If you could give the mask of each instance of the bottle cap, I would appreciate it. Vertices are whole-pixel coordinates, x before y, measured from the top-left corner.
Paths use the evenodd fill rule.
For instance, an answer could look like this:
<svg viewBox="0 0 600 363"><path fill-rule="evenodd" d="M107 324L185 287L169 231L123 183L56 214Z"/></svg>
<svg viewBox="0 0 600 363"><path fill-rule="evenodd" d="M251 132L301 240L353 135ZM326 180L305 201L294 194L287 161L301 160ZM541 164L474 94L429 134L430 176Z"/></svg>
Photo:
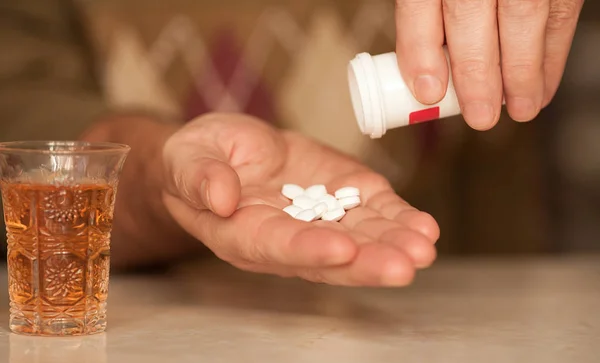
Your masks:
<svg viewBox="0 0 600 363"><path fill-rule="evenodd" d="M377 70L370 54L366 53L360 53L350 63L348 69L348 74L351 98L357 122L360 129L363 134L369 135L373 138L378 138L384 135L386 131L384 115L382 103L384 98L380 93L381 86L379 84L377 74Z"/></svg>

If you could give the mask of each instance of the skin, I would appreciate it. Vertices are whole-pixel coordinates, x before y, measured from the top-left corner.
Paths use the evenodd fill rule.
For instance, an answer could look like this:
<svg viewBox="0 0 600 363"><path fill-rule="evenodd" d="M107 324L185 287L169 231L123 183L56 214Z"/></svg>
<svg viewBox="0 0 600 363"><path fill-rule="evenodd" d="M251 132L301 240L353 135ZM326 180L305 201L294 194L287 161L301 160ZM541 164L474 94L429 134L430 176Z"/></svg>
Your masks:
<svg viewBox="0 0 600 363"><path fill-rule="evenodd" d="M524 122L534 119L542 108L546 107L555 95L562 77L584 0L396 0L396 6L398 62L403 76L418 100L425 104L437 103L444 97L448 82L449 70L442 46L447 44L453 80L463 115L468 125L478 130L489 130L499 121L503 96L505 96L508 113L514 120Z"/></svg>
<svg viewBox="0 0 600 363"><path fill-rule="evenodd" d="M404 286L411 283L417 269L428 267L436 258L435 243L440 235L438 225L431 216L412 207L395 193L385 178L349 157L295 133L278 130L257 119L237 114L212 114L195 119L179 129L144 118L122 120L117 118L95 125L84 138L90 141L107 140L130 143L132 149L120 182L114 229L113 253L115 266L124 267L168 259L199 250L202 243L220 258L241 269L254 272L301 278L314 282L351 286ZM305 186L322 183L331 191L344 186L355 186L361 189L363 205L349 212L340 223L322 221L311 223L297 221L281 210L289 203L279 193L284 183L294 183Z"/></svg>
<svg viewBox="0 0 600 363"><path fill-rule="evenodd" d="M111 141L131 144L132 150L121 179L114 224L113 258L115 266L122 267L167 260L201 251L205 246L218 257L243 270L300 278L315 282L351 286L405 286L411 283L417 270L428 267L436 258L435 243L439 237L439 226L429 214L419 211L400 198L385 179L351 158L295 133L279 130L251 117L234 114L210 114L193 120L182 127L157 122L148 117L115 116L94 125L83 138L90 141ZM505 94L509 115L517 121L530 121L551 101L561 80L583 0L397 0L397 50L400 69L416 97L424 104L436 103L443 98L448 83L449 71L442 46L447 43L455 88L467 123L477 130L490 129L499 119L502 99ZM304 185L325 184L331 192L346 185L361 188L363 205L349 212L341 223L325 222L308 223L295 220L281 210L288 202L279 193L284 183Z"/></svg>

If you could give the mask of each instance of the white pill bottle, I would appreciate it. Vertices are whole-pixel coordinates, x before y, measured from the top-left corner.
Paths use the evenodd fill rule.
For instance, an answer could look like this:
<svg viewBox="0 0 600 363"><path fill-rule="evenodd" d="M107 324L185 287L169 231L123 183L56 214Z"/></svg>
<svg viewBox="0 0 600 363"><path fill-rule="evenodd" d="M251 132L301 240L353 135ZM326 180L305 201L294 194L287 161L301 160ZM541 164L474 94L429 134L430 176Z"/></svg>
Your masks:
<svg viewBox="0 0 600 363"><path fill-rule="evenodd" d="M367 53L358 54L350 63L348 67L348 73L350 92L356 118L361 132L373 138L380 138L390 129L457 115L461 113L451 76L449 80L447 91L444 97L439 103L431 105L425 105L418 102L414 97L402 77L398 66L396 53L392 52L373 56Z"/></svg>

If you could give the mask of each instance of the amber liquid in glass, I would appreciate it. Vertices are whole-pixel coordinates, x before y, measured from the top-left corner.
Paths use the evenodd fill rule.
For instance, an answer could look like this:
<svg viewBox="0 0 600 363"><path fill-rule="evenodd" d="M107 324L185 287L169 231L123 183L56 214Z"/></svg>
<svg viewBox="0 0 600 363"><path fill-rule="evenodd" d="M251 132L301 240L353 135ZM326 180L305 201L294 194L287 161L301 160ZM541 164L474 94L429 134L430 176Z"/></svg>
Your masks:
<svg viewBox="0 0 600 363"><path fill-rule="evenodd" d="M108 185L86 185L64 186L25 184L14 184L3 185L2 195L8 240L8 260L10 307L10 326L12 331L23 334L48 335L78 335L102 332L106 327L106 302L108 290L110 253L109 249L113 215L115 189Z"/></svg>

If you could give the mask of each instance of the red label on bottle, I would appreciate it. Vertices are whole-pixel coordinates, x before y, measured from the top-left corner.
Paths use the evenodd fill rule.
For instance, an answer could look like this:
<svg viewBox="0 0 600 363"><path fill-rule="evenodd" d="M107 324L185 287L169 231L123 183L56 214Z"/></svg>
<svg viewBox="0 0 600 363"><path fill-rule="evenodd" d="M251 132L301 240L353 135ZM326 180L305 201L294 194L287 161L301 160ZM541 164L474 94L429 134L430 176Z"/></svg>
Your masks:
<svg viewBox="0 0 600 363"><path fill-rule="evenodd" d="M430 108L417 111L410 113L409 118L409 123L410 125L419 123L426 122L439 119L440 115L440 110L439 106Z"/></svg>

